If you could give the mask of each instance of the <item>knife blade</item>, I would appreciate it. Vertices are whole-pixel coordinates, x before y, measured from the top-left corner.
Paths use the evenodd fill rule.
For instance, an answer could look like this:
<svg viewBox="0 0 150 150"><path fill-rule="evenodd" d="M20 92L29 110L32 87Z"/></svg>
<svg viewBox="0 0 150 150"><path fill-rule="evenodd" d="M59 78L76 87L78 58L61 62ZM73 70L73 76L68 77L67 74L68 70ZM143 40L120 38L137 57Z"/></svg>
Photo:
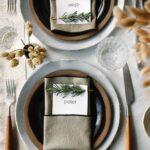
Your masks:
<svg viewBox="0 0 150 150"><path fill-rule="evenodd" d="M125 127L126 141L125 150L129 150L133 149L131 147L131 117L130 110L130 106L134 101L135 100L134 97L134 91L131 77L129 69L128 64L126 64L123 69L124 81L125 86L126 102L127 103L126 108L126 129Z"/></svg>
<svg viewBox="0 0 150 150"><path fill-rule="evenodd" d="M128 107L133 103L135 99L134 98L134 91L131 77L130 72L128 65L129 64L126 64L123 69L124 79L125 89L126 99Z"/></svg>

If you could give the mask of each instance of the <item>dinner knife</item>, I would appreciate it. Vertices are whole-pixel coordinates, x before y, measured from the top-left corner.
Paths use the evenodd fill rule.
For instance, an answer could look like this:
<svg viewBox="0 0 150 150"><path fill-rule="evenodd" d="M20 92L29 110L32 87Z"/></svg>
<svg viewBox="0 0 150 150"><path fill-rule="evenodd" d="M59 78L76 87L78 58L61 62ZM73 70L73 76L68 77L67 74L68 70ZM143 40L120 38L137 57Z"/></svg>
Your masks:
<svg viewBox="0 0 150 150"><path fill-rule="evenodd" d="M126 149L124 150L131 150L131 118L130 107L132 103L133 103L135 99L134 98L134 91L131 77L129 69L128 64L126 64L123 69L124 81L125 86L126 102L126 130L125 128L126 132L125 130L126 140Z"/></svg>

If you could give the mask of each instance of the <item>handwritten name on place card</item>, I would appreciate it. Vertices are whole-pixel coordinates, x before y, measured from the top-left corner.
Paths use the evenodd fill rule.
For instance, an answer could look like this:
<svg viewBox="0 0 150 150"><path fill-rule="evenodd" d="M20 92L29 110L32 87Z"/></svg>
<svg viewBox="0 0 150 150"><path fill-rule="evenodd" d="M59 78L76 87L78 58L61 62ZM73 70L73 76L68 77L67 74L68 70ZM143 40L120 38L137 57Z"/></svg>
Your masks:
<svg viewBox="0 0 150 150"><path fill-rule="evenodd" d="M71 95L65 96L67 97L62 97L62 95L58 95L54 93L53 94L52 110L52 114L54 115L67 114L86 115L87 115L88 111L88 86L86 85L80 85L81 88L85 90L86 91L82 94L78 96L72 97Z"/></svg>
<svg viewBox="0 0 150 150"><path fill-rule="evenodd" d="M70 7L79 7L79 3L71 3L67 5Z"/></svg>

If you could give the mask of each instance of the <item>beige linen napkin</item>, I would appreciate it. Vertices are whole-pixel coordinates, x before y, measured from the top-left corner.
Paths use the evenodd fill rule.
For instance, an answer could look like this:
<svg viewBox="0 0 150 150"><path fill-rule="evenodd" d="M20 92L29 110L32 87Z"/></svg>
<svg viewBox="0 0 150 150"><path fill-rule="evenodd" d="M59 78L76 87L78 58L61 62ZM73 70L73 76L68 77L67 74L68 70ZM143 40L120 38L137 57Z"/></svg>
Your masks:
<svg viewBox="0 0 150 150"><path fill-rule="evenodd" d="M58 83L65 84L80 84L89 85L89 79L87 78L61 77L56 77L54 78L45 78L45 107L44 126L44 144L43 149L46 150L90 150L91 148L91 118L88 114L87 116L81 115L52 115L52 94L48 93L46 89L49 83L55 83L60 84ZM88 111L89 115L90 111Z"/></svg>
<svg viewBox="0 0 150 150"><path fill-rule="evenodd" d="M56 10L56 0L50 0L50 27L51 31L60 31L74 33L79 33L87 31L96 29L96 8L95 10L96 6L96 0L91 0L91 21L89 23L83 24L57 24L57 20L56 17L57 19Z"/></svg>
<svg viewBox="0 0 150 150"><path fill-rule="evenodd" d="M45 116L44 119L44 150L86 150L90 150L91 148L90 135L91 137L90 122L90 117L86 116Z"/></svg>

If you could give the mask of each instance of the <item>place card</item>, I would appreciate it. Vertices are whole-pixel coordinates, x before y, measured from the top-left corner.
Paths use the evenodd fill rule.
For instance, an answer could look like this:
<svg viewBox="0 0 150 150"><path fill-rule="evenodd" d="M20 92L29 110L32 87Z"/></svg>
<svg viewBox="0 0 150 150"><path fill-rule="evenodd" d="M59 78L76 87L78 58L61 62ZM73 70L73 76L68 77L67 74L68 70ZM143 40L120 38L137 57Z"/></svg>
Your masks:
<svg viewBox="0 0 150 150"><path fill-rule="evenodd" d="M88 90L89 92L90 84L90 78L74 77L53 77L51 78L45 78L44 84L45 88L45 115L89 115L90 113L90 96Z"/></svg>
<svg viewBox="0 0 150 150"><path fill-rule="evenodd" d="M96 25L96 19L97 21L96 14L96 0L50 0L50 30L53 32L60 32L58 31L69 33L82 33L86 31L95 30L97 26Z"/></svg>
<svg viewBox="0 0 150 150"><path fill-rule="evenodd" d="M88 113L88 86L86 85L77 85L85 91L80 95L77 96L73 96L70 94L64 97L64 96L60 94L59 96L57 93L53 93L52 104L52 114L55 115L70 114L83 115L87 115ZM75 86L72 84L66 84L69 86ZM58 87L62 86L62 84L57 84Z"/></svg>
<svg viewBox="0 0 150 150"><path fill-rule="evenodd" d="M91 22L91 0L56 0L56 6L57 20L57 24L86 24Z"/></svg>

